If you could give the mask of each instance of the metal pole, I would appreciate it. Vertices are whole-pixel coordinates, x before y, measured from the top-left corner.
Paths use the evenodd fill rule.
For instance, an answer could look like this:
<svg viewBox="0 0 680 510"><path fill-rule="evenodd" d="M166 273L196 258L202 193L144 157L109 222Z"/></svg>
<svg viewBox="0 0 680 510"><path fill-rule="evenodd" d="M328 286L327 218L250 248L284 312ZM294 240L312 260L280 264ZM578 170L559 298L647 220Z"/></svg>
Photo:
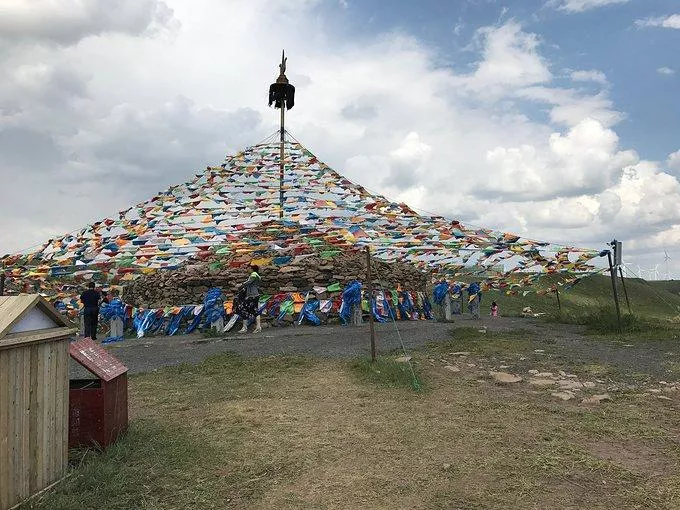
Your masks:
<svg viewBox="0 0 680 510"><path fill-rule="evenodd" d="M559 291L559 287L556 287L556 295L558 306L558 308L560 316L561 316L561 311L562 311L560 298Z"/></svg>
<svg viewBox="0 0 680 510"><path fill-rule="evenodd" d="M279 218L283 220L284 208L284 154L285 132L285 112L286 102L284 98L281 104L280 131L280 193L280 205Z"/></svg>
<svg viewBox="0 0 680 510"><path fill-rule="evenodd" d="M621 324L621 320L620 309L617 291L616 284L616 275L614 267L612 262L611 251L607 250L607 254L613 291L613 292L616 309L618 329L619 333L623 332L622 331Z"/></svg>
<svg viewBox="0 0 680 510"><path fill-rule="evenodd" d="M626 301L627 307L629 312L632 316L632 313L626 287L622 268L619 265L619 272Z"/></svg>
<svg viewBox="0 0 680 510"><path fill-rule="evenodd" d="M6 276L4 272L0 274L0 296L3 296L4 294Z"/></svg>
<svg viewBox="0 0 680 510"><path fill-rule="evenodd" d="M373 312L372 308L373 290L371 267L371 260L370 247L366 245L367 273L367 288L368 292L369 314L370 339L371 351L371 358L372 362L376 362L376 353L375 332Z"/></svg>

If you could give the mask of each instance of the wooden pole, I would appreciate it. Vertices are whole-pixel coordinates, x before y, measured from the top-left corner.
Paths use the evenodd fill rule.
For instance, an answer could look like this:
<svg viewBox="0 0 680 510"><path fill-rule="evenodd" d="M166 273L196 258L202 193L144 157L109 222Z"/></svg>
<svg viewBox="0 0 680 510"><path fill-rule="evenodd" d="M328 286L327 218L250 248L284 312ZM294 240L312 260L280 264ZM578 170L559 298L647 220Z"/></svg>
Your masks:
<svg viewBox="0 0 680 510"><path fill-rule="evenodd" d="M366 245L367 273L367 288L368 292L369 314L370 341L371 351L371 358L372 362L376 362L376 354L375 331L373 312L372 306L373 292L371 265L371 260L370 247Z"/></svg>
<svg viewBox="0 0 680 510"><path fill-rule="evenodd" d="M4 295L4 291L6 278L6 276L4 272L0 274L0 296L2 296Z"/></svg>
<svg viewBox="0 0 680 510"><path fill-rule="evenodd" d="M562 311L560 298L559 291L559 287L556 287L556 295L558 306L558 308L560 316L561 316L561 311Z"/></svg>
<svg viewBox="0 0 680 510"><path fill-rule="evenodd" d="M611 251L608 250L607 253L608 260L612 285L615 304L617 316L617 320L618 330L620 334L622 332L621 321L620 309L617 291L616 284L616 273L613 264L611 255Z"/></svg>
<svg viewBox="0 0 680 510"><path fill-rule="evenodd" d="M619 265L619 272L626 301L627 307L629 312L632 316L632 313L626 287L622 268Z"/></svg>
<svg viewBox="0 0 680 510"><path fill-rule="evenodd" d="M280 128L280 190L280 205L279 218L283 220L284 208L284 154L285 132L285 114L286 102L284 98L281 103Z"/></svg>

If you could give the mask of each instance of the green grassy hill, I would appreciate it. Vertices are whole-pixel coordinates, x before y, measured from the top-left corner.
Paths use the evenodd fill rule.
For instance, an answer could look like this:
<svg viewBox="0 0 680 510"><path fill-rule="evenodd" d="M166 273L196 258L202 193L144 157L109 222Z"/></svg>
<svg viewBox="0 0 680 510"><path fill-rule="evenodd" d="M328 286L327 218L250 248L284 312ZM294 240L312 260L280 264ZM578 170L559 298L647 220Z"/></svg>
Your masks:
<svg viewBox="0 0 680 510"><path fill-rule="evenodd" d="M680 315L680 282L673 281L665 282L649 282L636 278L626 278L625 283L632 311L636 315L666 319ZM576 316L590 313L594 310L605 307L614 308L611 280L609 276L598 275L584 279L569 291L560 286L560 298L563 314ZM558 308L555 293L539 296L533 291L526 296L508 296L502 292L489 291L483 294L482 309L487 314L492 301L497 301L501 315L510 316L520 315L523 308L529 305L534 313L557 314ZM564 278L550 275L540 279L535 289L545 289ZM622 313L627 313L627 308L620 278L617 282L619 293Z"/></svg>
<svg viewBox="0 0 680 510"><path fill-rule="evenodd" d="M680 295L680 280L670 280L666 281L652 281L648 283L659 290L664 290L677 295Z"/></svg>

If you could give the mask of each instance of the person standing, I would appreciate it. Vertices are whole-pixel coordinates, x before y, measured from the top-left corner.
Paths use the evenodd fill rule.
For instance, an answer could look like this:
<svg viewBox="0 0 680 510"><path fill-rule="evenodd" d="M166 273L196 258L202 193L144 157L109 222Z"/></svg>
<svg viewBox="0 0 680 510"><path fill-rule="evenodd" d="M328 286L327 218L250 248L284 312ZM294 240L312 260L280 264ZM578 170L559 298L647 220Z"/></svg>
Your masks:
<svg viewBox="0 0 680 510"><path fill-rule="evenodd" d="M251 273L248 279L242 284L241 289L244 290L245 296L239 314L243 321L243 325L239 333L246 333L250 322L254 319L256 326L253 333L261 332L261 319L258 312L260 291L259 288L261 282L261 278L258 272L260 268L256 265L250 265Z"/></svg>
<svg viewBox="0 0 680 510"><path fill-rule="evenodd" d="M468 308L473 318L478 319L480 318L481 287L478 282L474 282L469 285L468 290Z"/></svg>
<svg viewBox="0 0 680 510"><path fill-rule="evenodd" d="M493 317L497 317L498 315L498 306L496 302L494 301L493 301L491 306L491 310L490 315Z"/></svg>
<svg viewBox="0 0 680 510"><path fill-rule="evenodd" d="M99 311L99 305L101 300L101 296L99 292L95 290L95 285L93 281L88 284L88 289L81 294L80 300L83 305L84 325L84 336L96 341L97 330L97 326Z"/></svg>

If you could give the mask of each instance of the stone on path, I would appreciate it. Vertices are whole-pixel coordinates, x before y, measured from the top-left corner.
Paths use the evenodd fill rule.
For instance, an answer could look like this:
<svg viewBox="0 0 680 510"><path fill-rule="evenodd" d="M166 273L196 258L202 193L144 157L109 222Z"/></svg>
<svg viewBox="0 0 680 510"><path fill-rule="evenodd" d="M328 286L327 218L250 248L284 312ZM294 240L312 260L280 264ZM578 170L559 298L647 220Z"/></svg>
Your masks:
<svg viewBox="0 0 680 510"><path fill-rule="evenodd" d="M668 400L668 401L672 400L671 398L663 395L657 395L657 398L663 400Z"/></svg>
<svg viewBox="0 0 680 510"><path fill-rule="evenodd" d="M581 401L581 404L590 405L596 405L603 401L607 400L611 400L610 396L607 394L602 394L600 395L594 395L590 397L583 398Z"/></svg>
<svg viewBox="0 0 680 510"><path fill-rule="evenodd" d="M470 354L470 352L464 351L460 351L458 352L453 352L449 353L449 355L456 356L469 356Z"/></svg>
<svg viewBox="0 0 680 510"><path fill-rule="evenodd" d="M444 365L444 369L448 370L452 372L460 372L460 368L455 366L450 365L446 365L445 367Z"/></svg>
<svg viewBox="0 0 680 510"><path fill-rule="evenodd" d="M562 380L558 382L561 388L561 389L568 390L578 390L584 387L583 383L579 382L580 381L566 380Z"/></svg>
<svg viewBox="0 0 680 510"><path fill-rule="evenodd" d="M539 371L535 369L530 369L532 370L528 370L528 373L534 375L540 374L539 373Z"/></svg>
<svg viewBox="0 0 680 510"><path fill-rule="evenodd" d="M587 382L583 382L583 386L586 388L593 388L597 385L595 383L590 381L585 381Z"/></svg>
<svg viewBox="0 0 680 510"><path fill-rule="evenodd" d="M563 391L559 392L555 392L551 394L552 396L560 399L564 401L567 401L572 399L576 396L570 391Z"/></svg>
<svg viewBox="0 0 680 510"><path fill-rule="evenodd" d="M542 372L535 375L539 378L546 378L553 377L553 373L551 372Z"/></svg>
<svg viewBox="0 0 680 510"><path fill-rule="evenodd" d="M399 363L405 363L409 362L412 358L412 356L406 355L405 356L401 356L395 359L396 362Z"/></svg>
<svg viewBox="0 0 680 510"><path fill-rule="evenodd" d="M540 378L533 378L528 381L530 385L537 386L550 386L555 385L556 381L552 379Z"/></svg>
<svg viewBox="0 0 680 510"><path fill-rule="evenodd" d="M489 374L496 382L507 384L520 382L523 380L522 377L504 372L498 372L490 371Z"/></svg>

